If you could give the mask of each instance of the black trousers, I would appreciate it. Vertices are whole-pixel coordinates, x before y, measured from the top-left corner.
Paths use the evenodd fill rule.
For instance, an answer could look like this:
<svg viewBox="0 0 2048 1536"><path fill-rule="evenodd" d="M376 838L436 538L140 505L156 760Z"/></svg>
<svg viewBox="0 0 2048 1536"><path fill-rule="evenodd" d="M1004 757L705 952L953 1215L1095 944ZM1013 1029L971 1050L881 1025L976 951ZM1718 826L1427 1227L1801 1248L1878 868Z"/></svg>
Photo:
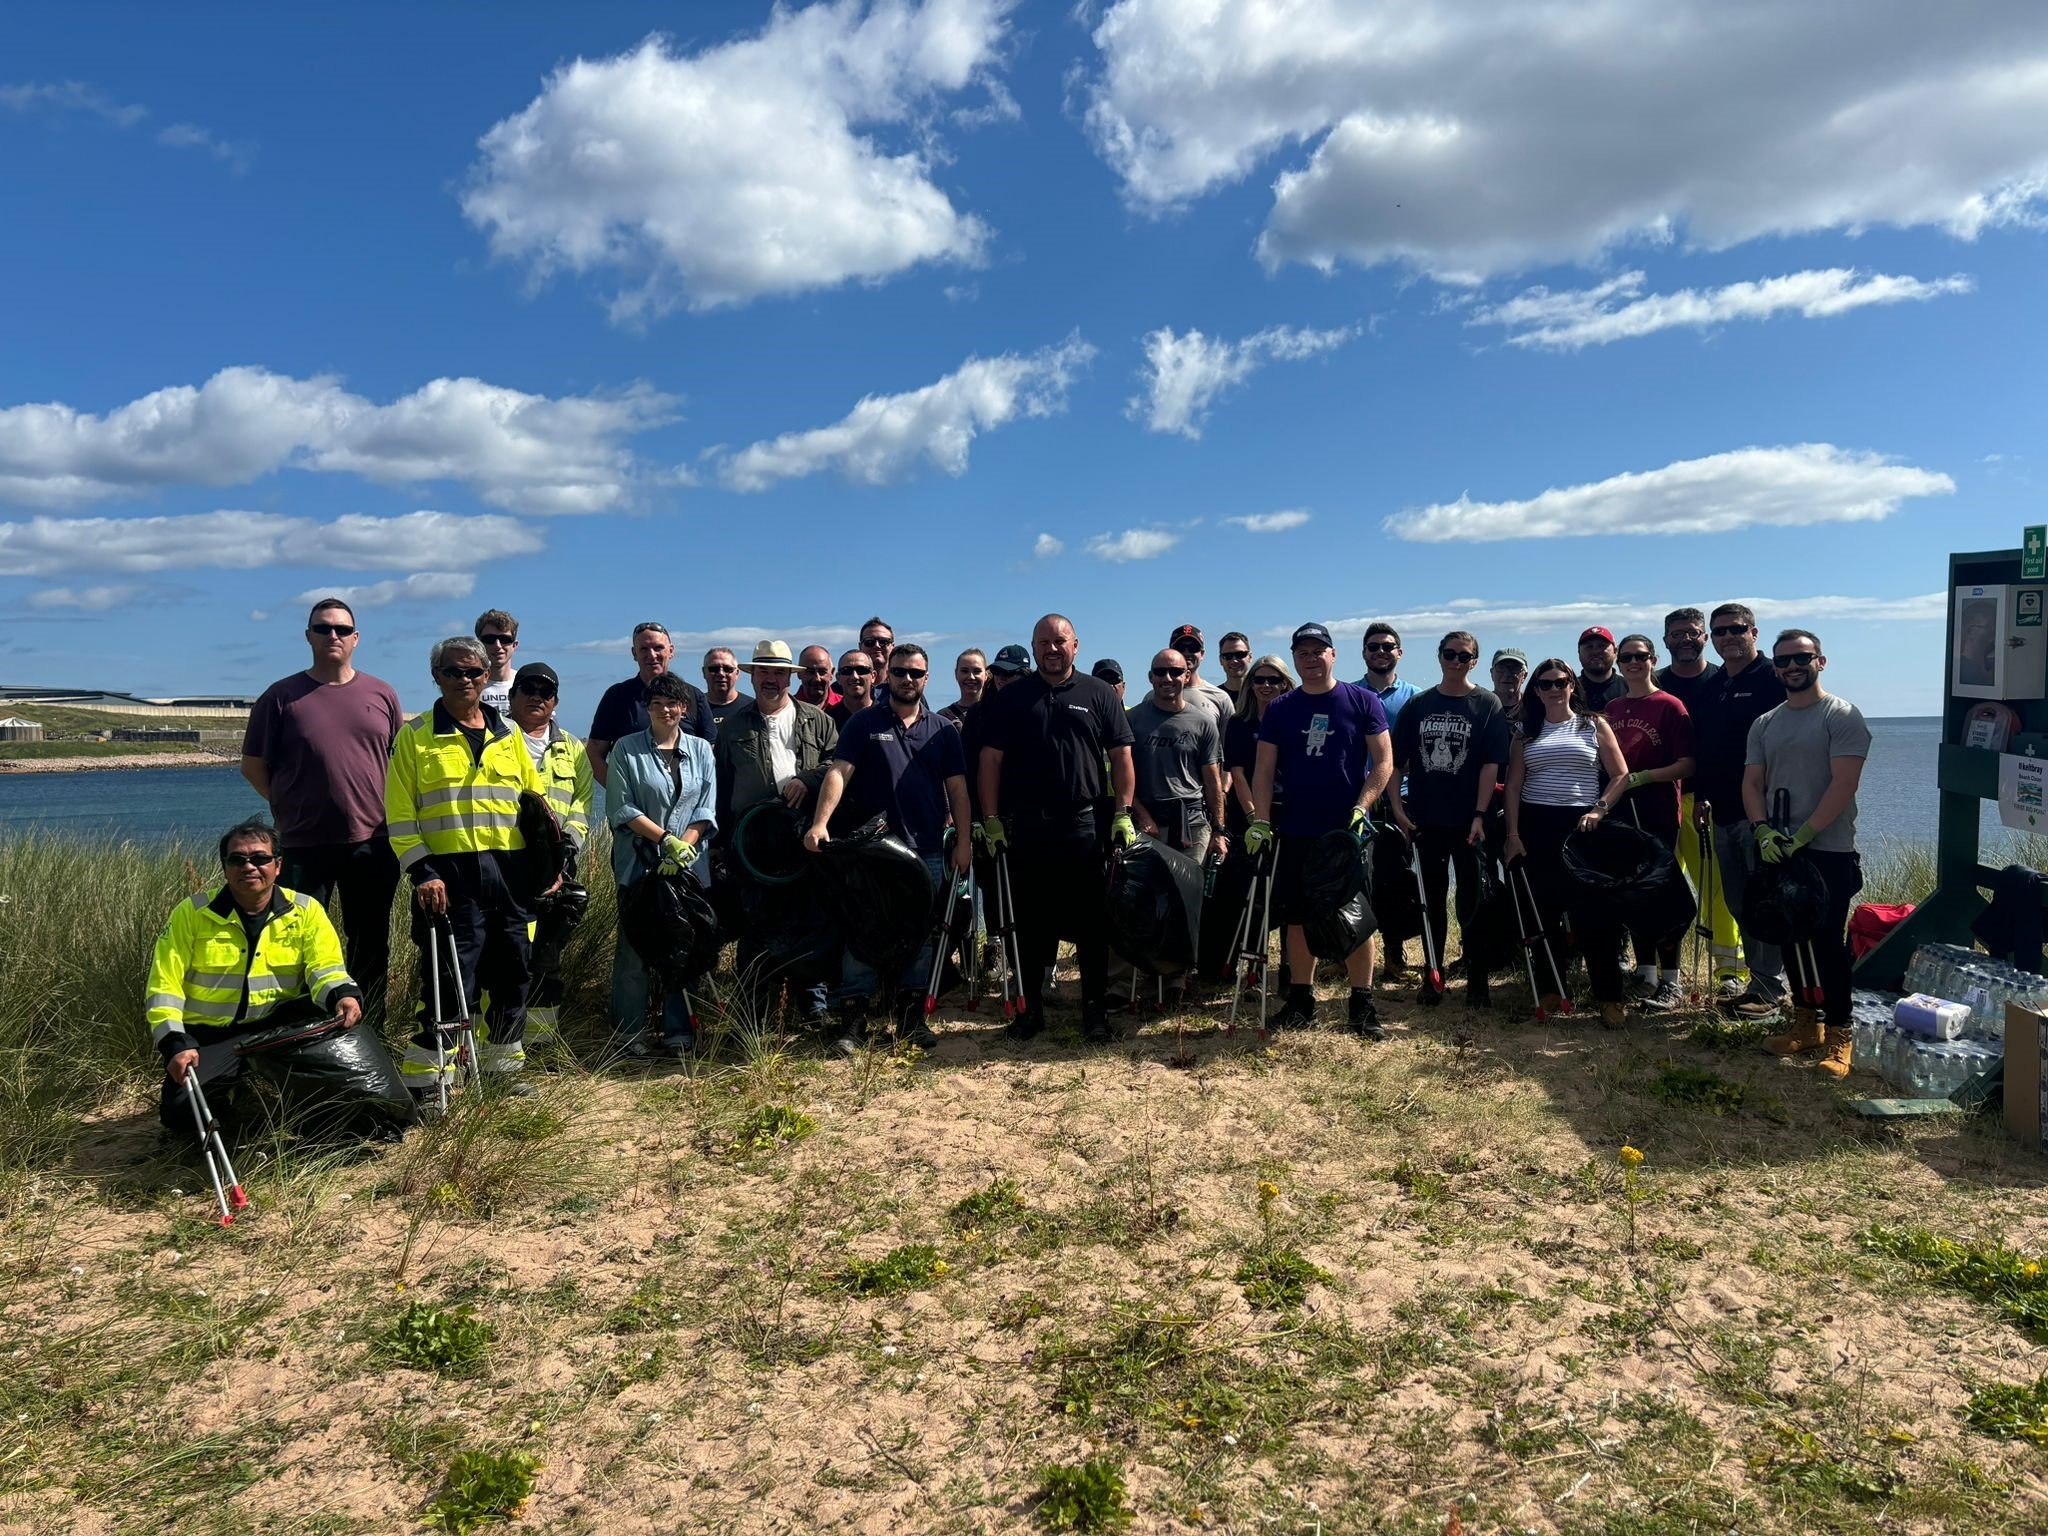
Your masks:
<svg viewBox="0 0 2048 1536"><path fill-rule="evenodd" d="M1519 811L1518 830L1527 855L1528 871L1545 929L1555 936L1569 915L1572 937L1584 956L1594 996L1599 1002L1621 1002L1626 999L1620 962L1621 928L1572 900L1573 882L1562 865L1561 848L1584 814L1586 807L1554 807L1524 800ZM1539 969L1539 986L1548 982Z"/></svg>
<svg viewBox="0 0 2048 1536"><path fill-rule="evenodd" d="M1807 946L1797 946L1801 953L1795 958L1792 947L1785 950L1789 976L1794 965L1803 965L1810 952L1817 976L1807 978L1810 983L1816 980L1822 990L1824 1021L1830 1027L1845 1029L1851 1024L1852 958L1846 931L1851 905L1863 884L1859 853L1833 852L1807 848L1803 854L1824 877L1828 895L1825 923L1820 935Z"/></svg>
<svg viewBox="0 0 2048 1536"><path fill-rule="evenodd" d="M363 991L366 1018L375 1026L384 1016L390 963L390 913L400 880L399 863L386 838L378 837L363 842L285 848L281 877L284 886L317 900L344 931L346 964L350 976Z"/></svg>
<svg viewBox="0 0 2048 1536"><path fill-rule="evenodd" d="M1106 864L1093 810L1085 807L1073 815L1016 817L1009 829L1008 863L1015 905L1022 986L1027 1006L1036 1009L1042 997L1045 970L1055 959L1060 938L1076 942L1083 1007L1106 1004L1109 954L1106 937Z"/></svg>
<svg viewBox="0 0 2048 1536"><path fill-rule="evenodd" d="M1492 957L1484 953L1477 907L1481 894L1479 859L1488 856L1482 848L1473 848L1467 841L1469 822L1455 829L1418 826L1416 845L1429 924L1429 937L1435 951L1433 961L1440 971L1444 963L1447 931L1447 901L1451 879L1455 873L1457 913L1465 943L1466 976L1485 991Z"/></svg>
<svg viewBox="0 0 2048 1536"><path fill-rule="evenodd" d="M485 991L491 996L486 1022L492 1047L523 1045L527 997L531 978L527 927L532 917L518 883L512 877L508 855L485 853L434 856L434 865L444 878L448 894L447 920L464 993L472 1008ZM431 983L423 970L416 1007L414 1044L430 1052L436 1043L431 1026ZM424 965L429 954L428 926L434 919L414 903L411 933ZM443 1014L455 1017L455 978L449 969L443 945Z"/></svg>
<svg viewBox="0 0 2048 1536"><path fill-rule="evenodd" d="M232 1141L249 1126L249 1111L239 1092L245 1078L246 1062L234 1052L237 1043L248 1034L297 1023L310 1023L328 1014L308 997L281 1002L269 1015L254 1025L216 1026L191 1025L184 1029L201 1055L188 1074L196 1076L224 1139ZM160 1088L159 1121L168 1131L198 1140L189 1093L184 1083L172 1080L167 1067Z"/></svg>

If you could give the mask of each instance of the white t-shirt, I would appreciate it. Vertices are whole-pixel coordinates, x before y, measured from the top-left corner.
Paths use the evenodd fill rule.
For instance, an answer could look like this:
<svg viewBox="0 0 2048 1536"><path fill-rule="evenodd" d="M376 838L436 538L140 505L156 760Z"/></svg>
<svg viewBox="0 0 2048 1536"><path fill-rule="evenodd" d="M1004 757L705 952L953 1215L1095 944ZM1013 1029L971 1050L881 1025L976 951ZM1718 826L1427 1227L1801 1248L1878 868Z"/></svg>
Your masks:
<svg viewBox="0 0 2048 1536"><path fill-rule="evenodd" d="M509 703L512 684L512 679L509 677L502 681L486 681L481 692L481 702L491 707L502 716L509 714Z"/></svg>
<svg viewBox="0 0 2048 1536"><path fill-rule="evenodd" d="M798 711L786 703L782 710L764 716L768 734L768 749L771 773L778 788L785 782L797 774L797 763L794 747L794 734Z"/></svg>
<svg viewBox="0 0 2048 1536"><path fill-rule="evenodd" d="M536 769L540 768L549 743L549 730L544 726L539 734L522 733L526 747Z"/></svg>

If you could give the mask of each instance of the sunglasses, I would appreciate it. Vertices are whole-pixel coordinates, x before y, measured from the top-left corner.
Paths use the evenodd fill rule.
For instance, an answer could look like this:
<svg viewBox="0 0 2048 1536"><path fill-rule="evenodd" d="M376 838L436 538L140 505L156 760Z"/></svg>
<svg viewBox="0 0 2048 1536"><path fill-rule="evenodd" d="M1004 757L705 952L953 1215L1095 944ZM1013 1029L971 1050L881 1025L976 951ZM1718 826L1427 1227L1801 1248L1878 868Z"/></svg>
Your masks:
<svg viewBox="0 0 2048 1536"><path fill-rule="evenodd" d="M452 679L458 678L471 681L482 679L488 675L486 669L456 667L450 666L441 669L441 676Z"/></svg>
<svg viewBox="0 0 2048 1536"><path fill-rule="evenodd" d="M1754 632L1752 626L1744 625L1723 625L1713 627L1711 631L1712 636L1716 638L1727 638L1743 636Z"/></svg>
<svg viewBox="0 0 2048 1536"><path fill-rule="evenodd" d="M736 665L706 665L703 670L708 674L728 675L737 673L738 669Z"/></svg>
<svg viewBox="0 0 2048 1536"><path fill-rule="evenodd" d="M1466 664L1474 663L1479 658L1476 652L1448 649L1443 649L1438 652L1441 659L1455 663Z"/></svg>
<svg viewBox="0 0 2048 1536"><path fill-rule="evenodd" d="M1283 688L1288 686L1286 678L1267 675L1259 675L1250 679L1253 686L1258 687Z"/></svg>
<svg viewBox="0 0 2048 1536"><path fill-rule="evenodd" d="M238 852L224 855L223 864L229 867L243 867L262 868L278 861L279 856L274 853L244 853Z"/></svg>
<svg viewBox="0 0 2048 1536"><path fill-rule="evenodd" d="M1149 676L1155 680L1162 680L1174 678L1185 678L1185 668L1169 668L1155 667L1150 670Z"/></svg>
<svg viewBox="0 0 2048 1536"><path fill-rule="evenodd" d="M520 684L513 690L516 694L542 700L555 698L557 691L543 683Z"/></svg>
<svg viewBox="0 0 2048 1536"><path fill-rule="evenodd" d="M1564 690L1570 688L1570 679L1566 678L1553 676L1536 680L1533 687L1538 691L1545 692Z"/></svg>
<svg viewBox="0 0 2048 1536"><path fill-rule="evenodd" d="M1239 650L1237 651L1224 651L1220 653L1221 659L1227 662L1247 661L1252 653L1248 650Z"/></svg>
<svg viewBox="0 0 2048 1536"><path fill-rule="evenodd" d="M1364 646L1365 651L1369 653L1393 653L1399 650L1399 643L1371 642Z"/></svg>
<svg viewBox="0 0 2048 1536"><path fill-rule="evenodd" d="M1653 652L1632 652L1617 656L1617 661L1623 665L1651 662L1654 658Z"/></svg>
<svg viewBox="0 0 2048 1536"><path fill-rule="evenodd" d="M348 637L357 633L356 627L352 625L330 624L314 624L309 626L308 634L326 637Z"/></svg>
<svg viewBox="0 0 2048 1536"><path fill-rule="evenodd" d="M1817 653L1809 651L1802 651L1772 657L1773 668L1781 670L1796 667L1801 668L1809 667L1817 658Z"/></svg>
<svg viewBox="0 0 2048 1536"><path fill-rule="evenodd" d="M927 670L893 666L888 669L891 678L922 680L928 676Z"/></svg>
<svg viewBox="0 0 2048 1536"><path fill-rule="evenodd" d="M868 666L842 666L837 669L837 675L842 677L849 676L872 676L874 669Z"/></svg>
<svg viewBox="0 0 2048 1536"><path fill-rule="evenodd" d="M480 643L488 646L497 645L516 646L518 642L516 636L501 634L490 634L479 636Z"/></svg>

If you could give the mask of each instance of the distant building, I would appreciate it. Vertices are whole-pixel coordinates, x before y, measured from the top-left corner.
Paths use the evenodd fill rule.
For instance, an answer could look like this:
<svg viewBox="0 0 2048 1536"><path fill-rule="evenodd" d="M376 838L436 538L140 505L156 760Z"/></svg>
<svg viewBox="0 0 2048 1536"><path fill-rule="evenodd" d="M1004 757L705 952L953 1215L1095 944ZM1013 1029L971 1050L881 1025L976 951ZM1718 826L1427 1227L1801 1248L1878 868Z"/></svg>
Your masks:
<svg viewBox="0 0 2048 1536"><path fill-rule="evenodd" d="M119 691L0 685L0 704L38 704L88 709L116 714L245 717L253 707L256 699L246 696L196 695L165 698L146 698Z"/></svg>
<svg viewBox="0 0 2048 1536"><path fill-rule="evenodd" d="M201 741L201 733L195 728L174 728L142 727L138 728L119 728L111 732L111 739L123 742L189 742L195 744Z"/></svg>
<svg viewBox="0 0 2048 1536"><path fill-rule="evenodd" d="M0 742L40 741L44 739L44 730L41 724L18 717L0 717Z"/></svg>

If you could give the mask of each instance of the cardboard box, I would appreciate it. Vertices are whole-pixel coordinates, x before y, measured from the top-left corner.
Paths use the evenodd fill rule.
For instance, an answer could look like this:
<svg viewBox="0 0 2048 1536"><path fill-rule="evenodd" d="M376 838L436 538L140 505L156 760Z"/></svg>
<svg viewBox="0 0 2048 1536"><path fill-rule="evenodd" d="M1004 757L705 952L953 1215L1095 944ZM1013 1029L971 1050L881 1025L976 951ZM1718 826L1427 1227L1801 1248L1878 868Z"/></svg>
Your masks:
<svg viewBox="0 0 2048 1536"><path fill-rule="evenodd" d="M2048 1154L2048 1140L2044 1140L2044 1131L2048 1131L2048 1115L2044 1115L2044 1092L2048 1092L2048 1032L2048 1017L2017 1003L2008 1003L2005 1016L2004 1098L2003 1119L2009 1133L2032 1150Z"/></svg>

